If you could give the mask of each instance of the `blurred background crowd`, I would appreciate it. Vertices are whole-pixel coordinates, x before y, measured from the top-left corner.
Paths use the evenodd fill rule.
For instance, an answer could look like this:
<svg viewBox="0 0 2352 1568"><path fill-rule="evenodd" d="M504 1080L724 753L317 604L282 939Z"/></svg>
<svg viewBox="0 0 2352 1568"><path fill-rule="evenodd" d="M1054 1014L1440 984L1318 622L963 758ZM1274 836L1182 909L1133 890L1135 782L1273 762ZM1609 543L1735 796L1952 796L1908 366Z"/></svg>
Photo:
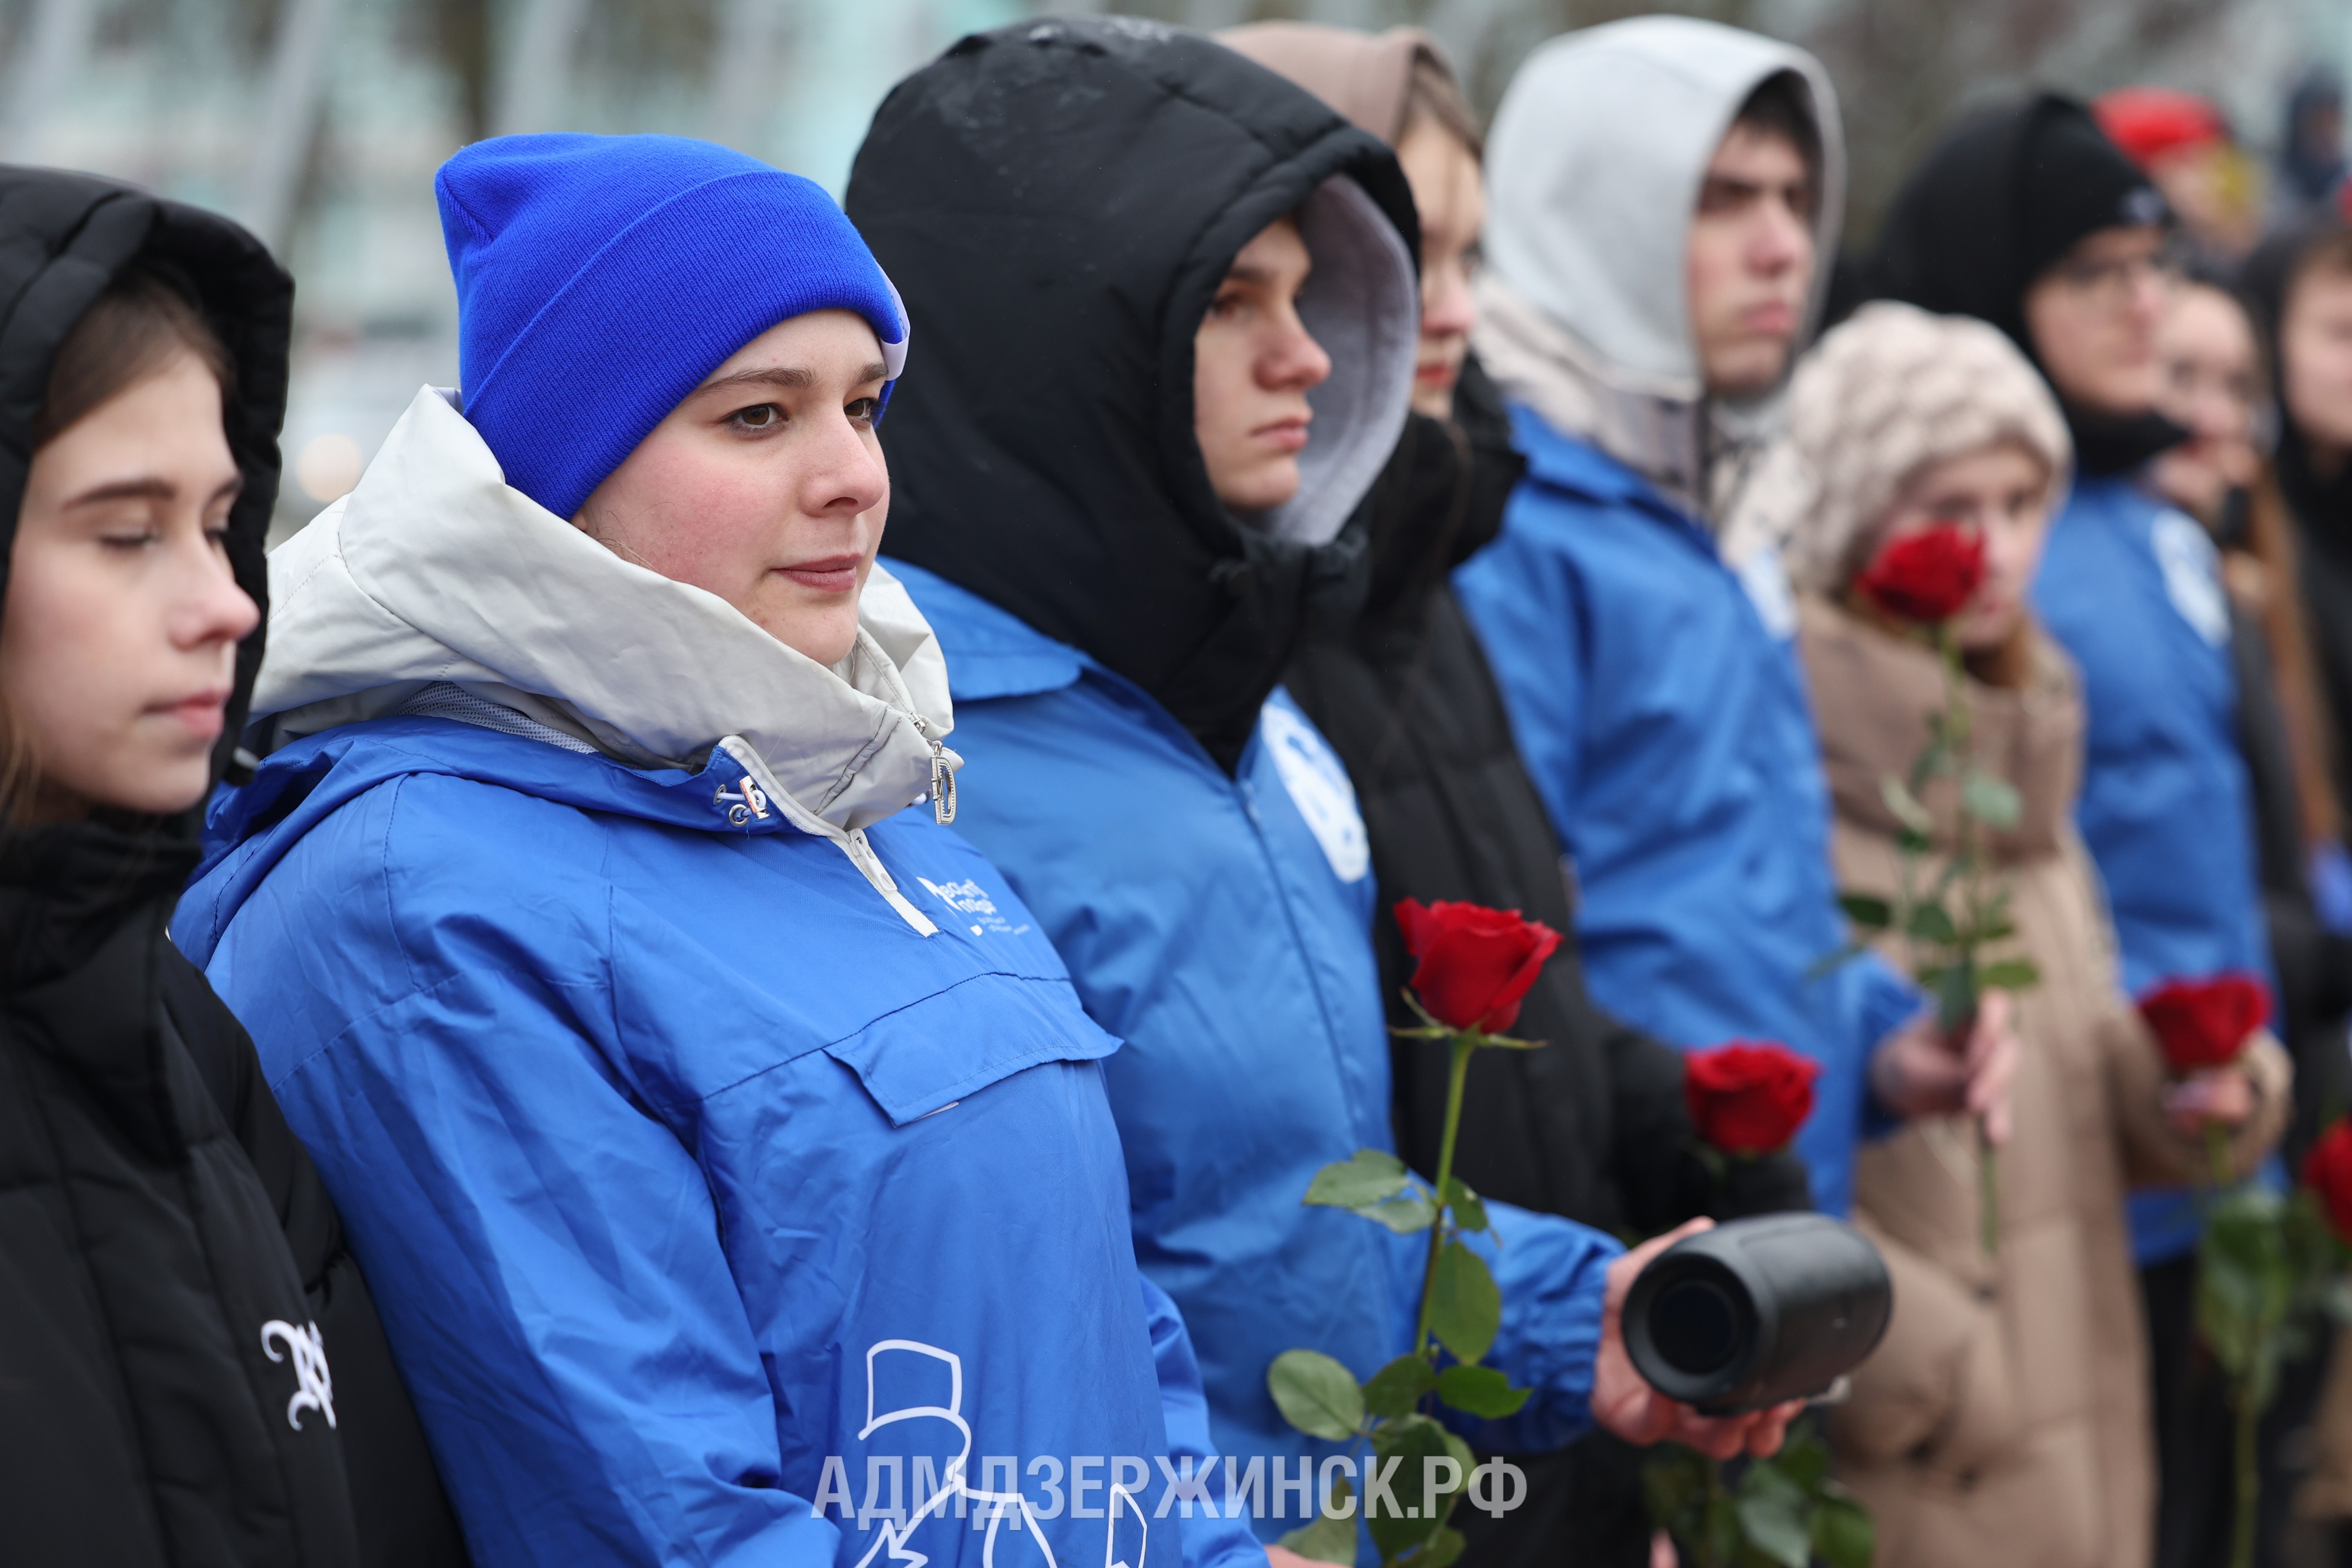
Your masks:
<svg viewBox="0 0 2352 1568"><path fill-rule="evenodd" d="M431 194L431 172L456 148L489 134L536 130L657 131L717 140L841 191L873 110L890 85L960 36L1047 8L1014 0L0 0L0 161L50 163L114 174L236 216L287 258L299 283L295 382L280 533L350 487L420 382L456 382L457 312ZM2166 193L2212 251L2242 255L2278 216L2326 195L2344 171L2342 79L2352 67L2352 9L2326 0L1730 0L1667 7L1633 0L1145 0L1121 9L1205 29L1280 16L1371 28L1408 22L1430 29L1459 64L1473 106L1488 112L1529 47L1561 31L1652 10L1683 10L1801 44L1822 58L1839 87L1853 163L1845 229L1853 240L1872 235L1895 184L1958 110L2032 82L2088 95L2152 81L2198 93L2205 108L2144 116Z"/></svg>

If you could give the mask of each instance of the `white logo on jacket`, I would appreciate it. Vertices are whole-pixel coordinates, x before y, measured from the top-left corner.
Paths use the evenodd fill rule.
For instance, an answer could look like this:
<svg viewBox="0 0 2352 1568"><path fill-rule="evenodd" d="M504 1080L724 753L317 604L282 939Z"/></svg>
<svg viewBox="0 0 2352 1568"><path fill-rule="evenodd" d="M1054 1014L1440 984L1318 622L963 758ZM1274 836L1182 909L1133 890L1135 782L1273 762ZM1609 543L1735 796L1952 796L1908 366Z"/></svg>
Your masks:
<svg viewBox="0 0 2352 1568"><path fill-rule="evenodd" d="M1797 615L1793 593L1778 546L1766 546L1748 554L1732 570L1765 629L1776 641L1786 642L1794 637L1797 627Z"/></svg>
<svg viewBox="0 0 2352 1568"><path fill-rule="evenodd" d="M990 932L1017 935L1030 929L1025 925L1015 927L1006 921L986 890L975 879L939 883L919 875L915 879L936 899L961 918L973 936Z"/></svg>
<svg viewBox="0 0 2352 1568"><path fill-rule="evenodd" d="M1007 1490L972 1485L968 1476L975 1437L961 1412L962 1368L959 1355L919 1342L892 1338L873 1343L866 1354L866 1422L856 1434L861 1443L884 1427L908 1421L939 1420L954 1435L955 1450L926 1494L898 1504L896 1459L888 1460L892 1477L891 1507L873 1509L876 1472L869 1458L866 1503L855 1516L861 1531L879 1526L878 1533L855 1566L871 1568L880 1554L901 1568L924 1568L929 1557L907 1544L928 1518L968 1515L973 1531L985 1530L982 1563L994 1565L1001 1528L1027 1535L1045 1568L1060 1568L1038 1518L1013 1478ZM1148 1537L1140 1501L1122 1484L1108 1486L1103 1568L1144 1568ZM838 1499L845 1524L850 1521L847 1473L840 1457L826 1458L814 1501L815 1517L824 1519L828 1504ZM887 1409L877 1393L877 1370L888 1365L902 1393ZM915 1396L909 1403L906 1391L933 1381L927 1373L943 1373L946 1386L928 1390L945 1398Z"/></svg>
<svg viewBox="0 0 2352 1568"><path fill-rule="evenodd" d="M1366 875L1370 862L1368 837L1346 770L1314 728L1282 703L1269 701L1261 712L1262 733L1286 791L1322 848L1339 880L1353 883Z"/></svg>
<svg viewBox="0 0 2352 1568"><path fill-rule="evenodd" d="M2177 510L2167 510L2152 520L2151 544L2164 579L2168 595L2175 609L2205 641L2218 647L2227 642L2230 631L2228 610L2219 575L2218 554L2208 534L2195 521Z"/></svg>
<svg viewBox="0 0 2352 1568"><path fill-rule="evenodd" d="M336 1426L331 1373L320 1329L313 1321L299 1329L286 1321L273 1320L264 1323L260 1331L261 1346L273 1363L290 1359L299 1387L286 1407L289 1426L300 1430L300 1414L305 1408L321 1411L331 1429ZM283 1342L287 1352L281 1353L272 1342Z"/></svg>

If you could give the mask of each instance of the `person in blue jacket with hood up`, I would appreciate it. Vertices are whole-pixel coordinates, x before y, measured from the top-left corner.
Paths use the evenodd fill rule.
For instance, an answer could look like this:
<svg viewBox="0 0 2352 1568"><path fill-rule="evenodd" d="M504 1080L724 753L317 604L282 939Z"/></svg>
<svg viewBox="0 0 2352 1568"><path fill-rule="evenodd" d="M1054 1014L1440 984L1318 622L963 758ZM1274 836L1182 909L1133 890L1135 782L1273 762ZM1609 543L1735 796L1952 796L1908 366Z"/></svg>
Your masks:
<svg viewBox="0 0 2352 1568"><path fill-rule="evenodd" d="M2005 331L2044 374L2066 415L2078 458L2074 485L2051 531L2034 595L2036 613L2080 666L2088 726L2078 827L2107 889L2126 989L2136 996L2168 978L2201 979L2229 970L2272 977L2251 790L2240 742L2239 696L2229 606L2210 535L2147 483L2149 461L2189 435L2155 411L2165 384L2157 331L2168 298L2167 210L2158 192L2074 100L2046 94L1987 109L1956 125L1899 191L1866 275L1870 293L1987 321ZM2229 1500L2209 1478L2229 1474L2217 1445L2224 1433L2218 1383L2203 1378L2192 1355L2193 1262L2201 1220L2190 1191L2135 1193L2128 1210L2151 1325L2164 1496L2158 1561L2189 1562L2225 1536ZM2283 1413L2316 1376L2289 1377ZM2265 1481L2264 1499L2282 1509L2293 1488Z"/></svg>
<svg viewBox="0 0 2352 1568"><path fill-rule="evenodd" d="M1181 1321L1135 1267L1121 1156L1100 1066L1118 1044L1087 1018L1034 916L956 834L952 716L939 643L876 557L890 494L874 426L905 362L909 328L887 279L823 190L725 149L668 137L494 139L446 163L436 184L460 300L462 395L422 390L356 488L274 554L270 658L254 700L258 773L213 806L209 861L180 907L175 934L252 1026L269 1080L341 1207L481 1568L525 1564L1262 1563L1247 1528L1191 1500L1213 1457Z"/></svg>
<svg viewBox="0 0 2352 1568"><path fill-rule="evenodd" d="M1772 544L1717 535L1763 435L1795 347L1818 315L1824 289L1815 260L1837 235L1843 170L1833 95L1820 64L1800 49L1706 21L1659 16L1586 29L1543 45L1518 72L1498 110L1486 153L1491 198L1475 351L1507 394L1529 471L1510 503L1500 539L1456 571L1456 588L1502 686L1523 756L1563 842L1581 899L1577 932L1592 995L1613 1013L1687 1050L1762 1036L1818 1060L1815 1109L1796 1140L1822 1209L1846 1212L1857 1142L1875 1117L1969 1110L2002 1135L2013 1044L1997 995L1965 1041L1944 1041L1914 989L1874 957L1827 967L1846 941L1828 862L1830 806L1793 637L1793 602Z"/></svg>
<svg viewBox="0 0 2352 1568"><path fill-rule="evenodd" d="M1391 1150L1389 1043L1371 943L1370 850L1344 767L1277 684L1306 613L1350 591L1363 541L1343 526L1393 448L1408 405L1417 334L1413 208L1393 154L1290 82L1197 36L1127 19L1032 24L968 38L892 91L856 161L845 205L920 318L956 325L894 406L886 437L899 485L892 563L945 646L973 787L956 825L1004 871L1065 959L1091 1016L1127 1044L1105 1068L1125 1146L1138 1259L1181 1307L1199 1351L1215 1438L1250 1495L1225 1494L1270 1539L1303 1523L1346 1451L1290 1428L1268 1394L1268 1365L1293 1347L1328 1352L1364 1377L1410 1348L1426 1243L1301 1200L1318 1168L1367 1148ZM1601 1421L1643 1442L1671 1432L1726 1452L1774 1447L1789 1411L1710 1423L1652 1395L1633 1373L1610 1314L1643 1257L1571 1222L1496 1206L1504 1318L1490 1360L1533 1394L1517 1416L1467 1434L1487 1448L1551 1449ZM1409 1477L1395 1501L1421 1507Z"/></svg>

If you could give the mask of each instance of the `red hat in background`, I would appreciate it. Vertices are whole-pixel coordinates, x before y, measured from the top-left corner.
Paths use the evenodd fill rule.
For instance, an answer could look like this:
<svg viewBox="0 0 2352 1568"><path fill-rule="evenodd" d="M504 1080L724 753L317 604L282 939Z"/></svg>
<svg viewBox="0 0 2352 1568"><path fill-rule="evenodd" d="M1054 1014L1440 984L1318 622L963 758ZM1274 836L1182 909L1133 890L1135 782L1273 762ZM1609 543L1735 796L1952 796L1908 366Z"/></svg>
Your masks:
<svg viewBox="0 0 2352 1568"><path fill-rule="evenodd" d="M2122 152L2144 168L2168 154L2231 142L2230 125L2217 105L2200 95L2152 86L2119 89L2096 99L2091 107L2099 125Z"/></svg>

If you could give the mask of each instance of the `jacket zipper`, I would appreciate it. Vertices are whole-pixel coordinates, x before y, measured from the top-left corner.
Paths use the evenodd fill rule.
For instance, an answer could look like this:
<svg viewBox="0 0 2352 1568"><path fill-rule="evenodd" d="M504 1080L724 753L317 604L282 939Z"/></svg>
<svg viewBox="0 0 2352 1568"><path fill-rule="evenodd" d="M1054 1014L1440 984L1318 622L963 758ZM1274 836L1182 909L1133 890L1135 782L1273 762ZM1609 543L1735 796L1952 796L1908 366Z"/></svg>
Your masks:
<svg viewBox="0 0 2352 1568"><path fill-rule="evenodd" d="M758 752L739 736L728 736L719 741L719 748L741 766L765 796L765 803L781 811L789 822L804 832L834 842L907 923L925 938L938 934L939 927L906 899L867 840L863 828L845 830L812 814L777 783Z"/></svg>
<svg viewBox="0 0 2352 1568"><path fill-rule="evenodd" d="M927 937L937 934L938 927L905 898L868 842L864 828L849 830L836 840L867 879L902 917L920 934Z"/></svg>

